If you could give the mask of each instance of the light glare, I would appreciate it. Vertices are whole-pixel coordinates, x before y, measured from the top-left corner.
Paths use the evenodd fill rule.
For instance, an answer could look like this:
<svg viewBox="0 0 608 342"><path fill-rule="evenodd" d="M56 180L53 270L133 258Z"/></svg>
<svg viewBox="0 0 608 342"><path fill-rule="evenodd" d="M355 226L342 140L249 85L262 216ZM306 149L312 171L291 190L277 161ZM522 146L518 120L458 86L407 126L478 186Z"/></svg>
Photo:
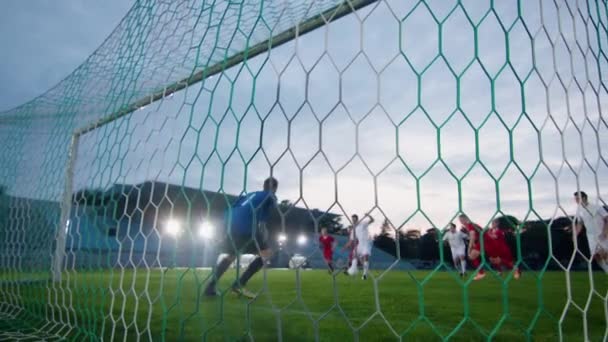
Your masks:
<svg viewBox="0 0 608 342"><path fill-rule="evenodd" d="M167 221L166 228L166 233L172 236L178 236L181 232L181 227L180 222L174 219L171 219Z"/></svg>
<svg viewBox="0 0 608 342"><path fill-rule="evenodd" d="M307 237L304 235L299 235L297 239L298 246L299 245L303 245L307 243Z"/></svg>
<svg viewBox="0 0 608 342"><path fill-rule="evenodd" d="M201 224L199 231L199 236L203 239L208 240L213 238L215 229L213 225L209 222L205 222Z"/></svg>
<svg viewBox="0 0 608 342"><path fill-rule="evenodd" d="M287 238L286 234L282 233L278 235L278 241L281 243L283 243L287 241Z"/></svg>

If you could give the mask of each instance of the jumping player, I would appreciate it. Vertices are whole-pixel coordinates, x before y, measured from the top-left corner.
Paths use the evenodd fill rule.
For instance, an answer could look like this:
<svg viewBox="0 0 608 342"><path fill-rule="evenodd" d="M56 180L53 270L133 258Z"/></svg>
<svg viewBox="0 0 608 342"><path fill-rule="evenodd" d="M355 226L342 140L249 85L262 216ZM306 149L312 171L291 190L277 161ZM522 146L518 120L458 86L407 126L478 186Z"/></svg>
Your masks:
<svg viewBox="0 0 608 342"><path fill-rule="evenodd" d="M578 206L575 221L575 234L579 235L584 223L591 256L606 273L608 273L608 212L602 206L589 203L587 194L584 191L574 192L575 201Z"/></svg>
<svg viewBox="0 0 608 342"><path fill-rule="evenodd" d="M355 238L355 234L353 225L348 228L348 237L349 235L348 242L342 247L342 251L348 249L348 262L345 268L344 269L344 274L348 275L348 270L351 266L357 244L357 240Z"/></svg>
<svg viewBox="0 0 608 342"><path fill-rule="evenodd" d="M465 242L467 235L461 231L457 230L455 224L451 223L449 225L449 230L444 234L443 241L450 246L453 260L455 268L460 270L460 276L464 278L466 271Z"/></svg>
<svg viewBox="0 0 608 342"><path fill-rule="evenodd" d="M481 251L481 246L479 237L483 229L478 225L472 222L466 214L462 214L458 217L460 222L467 231L469 235L468 256L471 261L472 266L476 269L478 269L481 263L480 257ZM482 267L474 278L474 280L478 280L482 279L486 276L485 271Z"/></svg>
<svg viewBox="0 0 608 342"><path fill-rule="evenodd" d="M352 219L354 230L354 238L357 242L357 244L351 266L348 271L348 275L355 275L358 271L358 262L360 258L363 265L363 274L362 279L366 281L369 268L369 257L371 254L372 242L369 236L369 225L375 221L369 214L366 214L364 218L360 221L358 215L352 215L351 219Z"/></svg>
<svg viewBox="0 0 608 342"><path fill-rule="evenodd" d="M217 296L216 285L220 278L234 261L238 257L242 254L259 254L237 280L231 286L232 291L240 295L253 299L256 295L248 291L244 287L250 278L263 267L265 260L269 258L271 253L268 242L268 236L265 225L271 210L276 204L275 194L278 187L278 181L273 178L268 178L264 182L262 191L253 192L239 198L226 213L225 217L227 229L223 251L229 255L220 260L213 271L213 275L204 292L206 296Z"/></svg>
<svg viewBox="0 0 608 342"><path fill-rule="evenodd" d="M328 270L330 274L334 272L333 259L333 250L335 246L335 240L332 236L328 235L326 227L321 229L321 234L319 238L319 244L323 251L323 255L324 259L328 266Z"/></svg>
<svg viewBox="0 0 608 342"><path fill-rule="evenodd" d="M484 234L484 249L489 260L493 267L496 268L499 273L501 273L503 268L510 270L515 268L514 277L516 280L520 278L521 274L518 268L514 266L513 255L508 245L504 231L508 228L504 219L499 218L492 220L491 227Z"/></svg>

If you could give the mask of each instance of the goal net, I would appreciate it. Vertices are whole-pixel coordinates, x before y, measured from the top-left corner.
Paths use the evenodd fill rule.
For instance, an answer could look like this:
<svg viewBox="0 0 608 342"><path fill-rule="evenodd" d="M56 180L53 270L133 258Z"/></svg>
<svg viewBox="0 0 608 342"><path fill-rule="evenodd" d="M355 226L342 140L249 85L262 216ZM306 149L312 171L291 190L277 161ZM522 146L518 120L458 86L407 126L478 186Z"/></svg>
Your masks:
<svg viewBox="0 0 608 342"><path fill-rule="evenodd" d="M558 1L238 0L191 1L138 0L110 36L73 72L43 95L0 115L0 339L207 340L571 340L604 340L608 338L608 260L608 242L608 117L603 113L608 96L604 77L608 69L608 9L605 1ZM270 176L278 181L277 198L263 215L251 204ZM247 205L253 210L250 241L237 239L230 228ZM243 288L232 288L258 264L258 254L265 254L260 269ZM320 239L323 228L332 239L331 267ZM463 235L462 262L450 234ZM219 264L235 257L225 274L219 279ZM355 214L366 223L373 217L367 232L353 220ZM353 257L363 269L345 272ZM209 284L217 280L217 293L210 297ZM352 253L352 238L360 243Z"/></svg>

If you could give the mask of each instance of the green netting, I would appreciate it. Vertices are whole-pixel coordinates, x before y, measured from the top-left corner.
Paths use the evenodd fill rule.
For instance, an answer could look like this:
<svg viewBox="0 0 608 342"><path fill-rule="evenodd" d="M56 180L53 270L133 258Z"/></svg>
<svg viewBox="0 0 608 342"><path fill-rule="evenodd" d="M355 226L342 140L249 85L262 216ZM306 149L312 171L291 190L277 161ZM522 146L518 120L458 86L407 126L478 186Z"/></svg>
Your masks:
<svg viewBox="0 0 608 342"><path fill-rule="evenodd" d="M138 1L99 49L62 82L32 101L0 115L0 339L209 340L604 340L608 338L608 280L588 248L598 236L590 226L576 237L577 217L585 210L574 202L573 192L584 190L599 213L608 198L608 122L604 113L608 92L604 78L607 69L608 9L605 1L403 1L399 0L295 1ZM265 268L246 285L258 296L252 301L233 295L231 285L252 259L244 252L218 284L219 298L203 296L224 239L236 243L226 232L223 216L238 197L258 190L269 175L279 179L278 202L266 224L272 254ZM498 217L516 265L498 272L483 240L480 267L461 277L452 262L452 250L442 242L449 222L464 212L486 232ZM352 215L369 213L377 220L369 227L374 240L368 280L343 275L340 268L329 275L317 242L321 226L328 228L342 248ZM348 261L347 251L335 250L334 263L342 268ZM487 275L483 280L473 280L484 269ZM524 271L519 280L514 269Z"/></svg>

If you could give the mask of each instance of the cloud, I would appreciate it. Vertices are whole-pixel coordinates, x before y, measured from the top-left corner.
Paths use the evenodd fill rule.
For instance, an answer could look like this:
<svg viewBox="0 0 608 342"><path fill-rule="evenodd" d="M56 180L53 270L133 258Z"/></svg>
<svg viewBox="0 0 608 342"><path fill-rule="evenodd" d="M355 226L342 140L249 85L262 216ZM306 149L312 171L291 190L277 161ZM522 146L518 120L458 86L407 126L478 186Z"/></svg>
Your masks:
<svg viewBox="0 0 608 342"><path fill-rule="evenodd" d="M0 72L2 80L0 84L0 111L9 109L26 102L39 95L53 86L70 73L88 57L103 41L117 25L120 20L131 6L134 1L112 1L102 4L90 1L84 3L80 1L70 0L58 4L38 3L34 6L25 3L11 2L4 4L0 16L0 44L5 52Z"/></svg>
<svg viewBox="0 0 608 342"><path fill-rule="evenodd" d="M531 53L531 37L518 26L510 33L512 55L520 51L522 58L505 55L502 30L495 20L478 40L483 47L477 60L463 58L476 41L462 8L458 8L442 33L443 45L435 45L437 32L420 27L438 27L423 4L405 21L421 25L400 25L383 3L368 16L347 17L248 61L248 69L238 66L117 121L83 136L77 166L76 187L108 187L117 182L133 183L154 179L210 190L234 193L256 190L273 165L273 173L281 180L280 197L312 207L342 213L383 211L394 224L425 229L433 225L441 227L462 209L483 224L500 210L521 217L537 212L542 218L554 215L559 204L572 213L571 193L578 187L596 189L596 182L602 185L594 195L608 199L608 188L600 181L607 178L606 151L598 141L608 129L593 104L597 97L588 86L583 93L574 87L574 75L586 84L581 72L591 61L577 59L571 71L552 65L553 57L562 61L568 51L540 40L534 45L539 73L527 74L532 62L524 56ZM416 76L440 50L457 73L453 75L439 58L420 76ZM603 165L595 170L581 167L583 150L593 163ZM435 13L449 13L450 4L441 2L430 8ZM517 9L506 7L499 12L499 19L511 18ZM586 118L591 120L599 131L588 128L578 132ZM400 30L407 30L405 46L400 46ZM556 72L572 81L562 86ZM523 88L515 76L529 77ZM569 172L563 156L578 170ZM153 82L155 75L142 74L142 78ZM206 37L203 46L216 43ZM362 43L364 53L355 58ZM390 3L394 10L402 2ZM468 13L473 5L462 5ZM464 46L461 52L452 41Z"/></svg>

